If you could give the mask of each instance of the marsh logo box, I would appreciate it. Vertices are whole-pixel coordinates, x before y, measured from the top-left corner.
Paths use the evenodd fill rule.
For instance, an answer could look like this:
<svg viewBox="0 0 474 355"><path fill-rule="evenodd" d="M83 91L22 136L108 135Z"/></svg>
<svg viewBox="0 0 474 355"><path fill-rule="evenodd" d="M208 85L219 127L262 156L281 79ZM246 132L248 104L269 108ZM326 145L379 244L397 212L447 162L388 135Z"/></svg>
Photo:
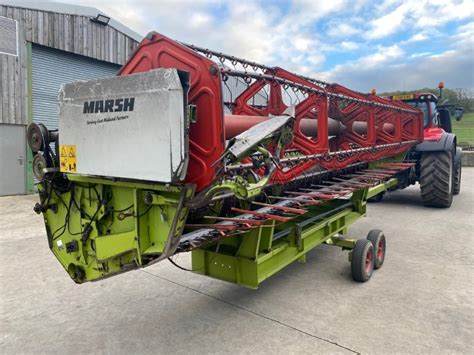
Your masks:
<svg viewBox="0 0 474 355"><path fill-rule="evenodd" d="M164 182L177 182L185 179L188 157L187 152L188 148L187 125L185 111L187 82L183 83L183 76L175 69L157 69L149 72L88 81L82 81L62 85L59 95L59 113L60 171L68 173Z"/></svg>

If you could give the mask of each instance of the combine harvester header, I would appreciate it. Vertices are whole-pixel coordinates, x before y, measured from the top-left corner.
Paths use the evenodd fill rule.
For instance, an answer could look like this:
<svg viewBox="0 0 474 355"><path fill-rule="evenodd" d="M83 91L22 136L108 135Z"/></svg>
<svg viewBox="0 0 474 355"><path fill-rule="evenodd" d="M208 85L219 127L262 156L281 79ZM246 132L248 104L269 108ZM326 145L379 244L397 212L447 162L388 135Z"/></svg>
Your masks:
<svg viewBox="0 0 474 355"><path fill-rule="evenodd" d="M285 183L313 166L319 165L328 169L345 167L355 161L368 160L377 160L383 157L396 155L422 140L422 122L416 118L421 116L420 112L409 105L355 92L337 84L331 84L300 76L276 67L271 68L263 65L193 46L185 46L156 33L150 33L140 45L131 59L120 70L119 75L127 75L159 68L176 68L188 72L191 78L188 101L194 105L195 114L190 133L190 159L186 182L196 184L197 192L206 188L218 178L218 170L225 165L226 171L244 167L237 161L241 158L226 154L226 140L232 140L236 135L273 116L284 115L292 104L293 116L284 126L291 126L291 141L280 148L280 163L287 166L283 169L276 169L269 179L279 183ZM234 98L230 80L234 83L245 84L248 88ZM230 101L224 103L223 96L230 97ZM289 155L296 155L297 159L289 160ZM225 115L225 107L230 114Z"/></svg>
<svg viewBox="0 0 474 355"><path fill-rule="evenodd" d="M305 259L306 252L323 243L339 246L349 251L353 276L356 281L368 281L374 268L382 266L385 253L385 238L379 230L370 231L368 239L358 240L342 238L348 226L366 213L366 200L415 174L416 162L405 160L412 147L423 141L423 113L409 104L354 91L337 84L331 84L295 74L278 67L270 67L194 46L182 44L152 31L143 41L116 77L62 85L59 97L59 131L54 132L39 124L29 126L28 139L34 154L34 169L41 201L34 209L43 214L50 248L74 281L78 283L100 279L158 262L181 252L192 251L193 271L253 288L291 262Z"/></svg>

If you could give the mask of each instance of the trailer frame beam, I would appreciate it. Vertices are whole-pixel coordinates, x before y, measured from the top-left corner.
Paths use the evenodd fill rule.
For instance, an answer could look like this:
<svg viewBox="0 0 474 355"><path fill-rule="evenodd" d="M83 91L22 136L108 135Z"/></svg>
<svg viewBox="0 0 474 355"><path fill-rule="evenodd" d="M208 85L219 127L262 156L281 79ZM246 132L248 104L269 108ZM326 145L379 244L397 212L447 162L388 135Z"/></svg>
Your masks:
<svg viewBox="0 0 474 355"><path fill-rule="evenodd" d="M273 220L248 232L229 237L223 240L192 251L192 270L197 273L250 288L255 289L265 280L295 261L305 262L307 253L321 244L326 244L340 247L344 250L352 250L357 240L344 238L340 235L345 234L349 226L360 218L366 215L366 206L369 188L365 188L354 192L350 200L344 199L336 199L318 206L311 206L305 214L279 224ZM377 188L386 184L382 183L373 188Z"/></svg>

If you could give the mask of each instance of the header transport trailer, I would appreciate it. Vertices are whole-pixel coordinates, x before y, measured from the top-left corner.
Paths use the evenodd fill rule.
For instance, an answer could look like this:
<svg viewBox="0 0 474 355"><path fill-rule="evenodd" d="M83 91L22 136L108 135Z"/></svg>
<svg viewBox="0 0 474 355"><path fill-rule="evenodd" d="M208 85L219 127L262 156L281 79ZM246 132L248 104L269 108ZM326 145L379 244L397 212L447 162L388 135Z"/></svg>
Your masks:
<svg viewBox="0 0 474 355"><path fill-rule="evenodd" d="M224 54L180 43L152 31L146 37L116 77L62 85L59 95L59 131L49 131L39 123L28 128L28 140L34 155L34 172L37 179L40 199L34 210L43 214L49 247L73 280L78 283L101 279L168 259L179 253L192 251L192 268L194 272L253 288L294 261L304 261L308 251L323 243L348 250L353 279L366 282L385 259L386 238L380 230L370 230L367 239L354 240L343 237L349 225L365 214L367 200L388 189L398 187L408 177L418 176L424 165L413 159L416 149L423 141L423 111L407 103L356 92L337 84L331 84L295 74L278 67L269 67Z"/></svg>

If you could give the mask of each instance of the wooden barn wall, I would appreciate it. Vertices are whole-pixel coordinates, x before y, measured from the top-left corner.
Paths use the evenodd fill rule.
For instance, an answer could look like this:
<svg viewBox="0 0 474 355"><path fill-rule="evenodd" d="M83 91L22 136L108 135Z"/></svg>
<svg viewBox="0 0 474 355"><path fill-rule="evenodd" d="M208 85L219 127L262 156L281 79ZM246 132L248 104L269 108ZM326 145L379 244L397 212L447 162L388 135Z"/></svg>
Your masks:
<svg viewBox="0 0 474 355"><path fill-rule="evenodd" d="M18 22L18 56L0 54L0 123L19 124L27 124L27 109L28 105L27 90L27 51L24 27L22 23ZM20 13L19 9L7 8L0 5L0 16L14 18L15 12L18 16Z"/></svg>
<svg viewBox="0 0 474 355"><path fill-rule="evenodd" d="M0 123L13 124L28 124L28 88L27 73L28 67L27 42L34 43L61 50L120 65L124 64L131 55L138 44L135 40L109 26L105 26L91 22L89 17L51 12L0 5L0 16L18 20L19 52L17 57L0 53Z"/></svg>

